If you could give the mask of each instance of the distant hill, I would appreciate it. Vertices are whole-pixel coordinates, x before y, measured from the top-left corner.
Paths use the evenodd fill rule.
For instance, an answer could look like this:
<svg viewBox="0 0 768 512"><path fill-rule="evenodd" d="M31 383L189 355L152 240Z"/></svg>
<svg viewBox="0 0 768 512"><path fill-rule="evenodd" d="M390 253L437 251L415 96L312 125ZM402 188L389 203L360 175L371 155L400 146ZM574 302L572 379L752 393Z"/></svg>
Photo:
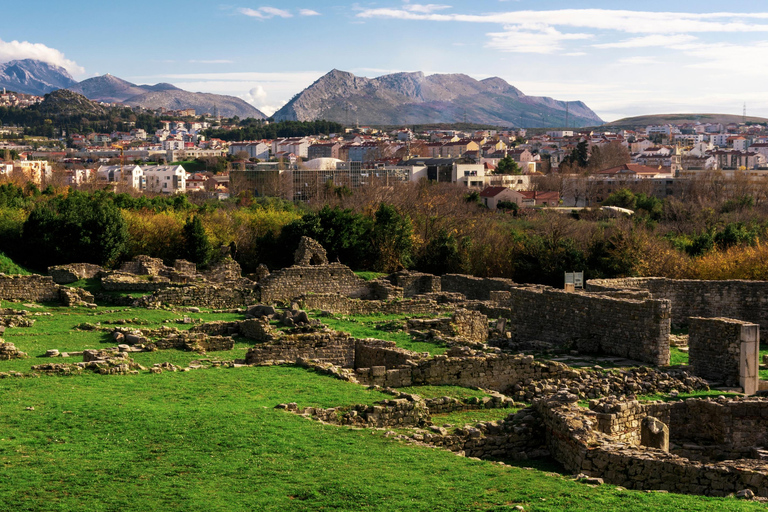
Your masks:
<svg viewBox="0 0 768 512"><path fill-rule="evenodd" d="M60 89L46 94L42 102L28 107L29 111L36 111L47 116L53 117L64 116L81 116L90 115L101 116L107 113L106 109L97 103L88 99L84 96L66 89Z"/></svg>
<svg viewBox="0 0 768 512"><path fill-rule="evenodd" d="M0 65L0 87L19 93L41 96L55 90L69 87L77 83L64 68L40 61L29 59L15 60Z"/></svg>
<svg viewBox="0 0 768 512"><path fill-rule="evenodd" d="M229 96L204 93L196 93L185 91L170 84L164 83L153 85L137 85L109 74L88 79L68 88L71 90L80 93L93 100L114 103L119 103L151 109L165 108L175 110L192 108L199 114L206 112L213 112L214 106L222 116L228 117L253 118L262 119L267 118L263 113L240 98Z"/></svg>
<svg viewBox="0 0 768 512"><path fill-rule="evenodd" d="M603 125L603 127L630 128L640 127L644 128L650 125L708 123L718 124L743 123L743 117L738 115L718 114L690 114L664 114L639 116L620 119ZM768 119L759 117L747 117L746 121L752 123L767 123Z"/></svg>
<svg viewBox="0 0 768 512"><path fill-rule="evenodd" d="M323 119L349 125L358 123L368 125L403 125L464 122L484 125L538 127L564 126L568 110L568 125L574 127L593 126L604 122L581 101L565 102L545 97L528 96L500 78L490 78L478 81L464 74L439 74L427 76L420 72L391 74L372 79L333 69L296 96L273 116L278 120L296 120L305 121Z"/></svg>
<svg viewBox="0 0 768 512"><path fill-rule="evenodd" d="M180 90L169 84L160 84L153 86L136 85L109 74L106 75L90 78L83 81L69 88L69 90L76 92L96 101L113 103L122 102L129 98L155 90L160 86L164 86L164 90Z"/></svg>
<svg viewBox="0 0 768 512"><path fill-rule="evenodd" d="M267 116L257 109L243 100L233 96L221 95L206 93L195 93L177 89L171 90L158 90L146 92L129 98L122 102L128 105L139 106L148 109L166 108L175 110L193 108L199 115L206 112L213 113L215 108L221 116L246 118L265 119Z"/></svg>

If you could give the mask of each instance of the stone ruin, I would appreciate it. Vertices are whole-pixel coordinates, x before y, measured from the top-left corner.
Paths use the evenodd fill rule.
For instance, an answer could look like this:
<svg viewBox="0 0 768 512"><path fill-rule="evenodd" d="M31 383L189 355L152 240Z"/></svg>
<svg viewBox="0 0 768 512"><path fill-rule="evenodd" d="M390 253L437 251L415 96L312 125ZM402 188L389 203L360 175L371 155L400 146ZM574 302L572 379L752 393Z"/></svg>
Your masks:
<svg viewBox="0 0 768 512"><path fill-rule="evenodd" d="M302 236L297 249L294 254L294 264L298 266L323 265L328 265L327 253L320 243L306 236Z"/></svg>

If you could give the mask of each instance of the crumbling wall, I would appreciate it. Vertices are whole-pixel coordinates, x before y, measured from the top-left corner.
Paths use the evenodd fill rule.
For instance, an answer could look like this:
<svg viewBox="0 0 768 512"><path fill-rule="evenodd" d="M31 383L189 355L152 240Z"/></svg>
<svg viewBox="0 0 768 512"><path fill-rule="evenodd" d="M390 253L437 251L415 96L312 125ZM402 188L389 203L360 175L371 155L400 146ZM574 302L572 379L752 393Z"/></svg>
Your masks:
<svg viewBox="0 0 768 512"><path fill-rule="evenodd" d="M520 287L509 289L509 295L494 293L494 297L507 296L494 307L479 304L478 309L493 318L503 317L511 320L509 326L512 339L523 341L536 340L564 343L572 343L577 350L589 353L603 353L632 359L657 365L669 365L670 303L665 300L636 300L615 298L583 293L571 293L547 287Z"/></svg>
<svg viewBox="0 0 768 512"><path fill-rule="evenodd" d="M403 289L403 297L409 297L430 293L436 293L441 291L441 278L435 275L404 270L387 276L386 279L393 285Z"/></svg>
<svg viewBox="0 0 768 512"><path fill-rule="evenodd" d="M103 268L95 264L83 263L73 263L73 264L54 266L48 268L48 273L57 284L69 284L77 281L81 279L86 279L96 277L99 273L103 271Z"/></svg>
<svg viewBox="0 0 768 512"><path fill-rule="evenodd" d="M587 291L593 291L635 289L648 290L654 298L670 300L672 307L672 323L677 326L687 326L689 317L699 317L710 318L721 317L737 319L758 324L764 329L768 328L768 281L727 280L719 281L689 280L678 280L663 278L626 278L620 279L587 280Z"/></svg>
<svg viewBox="0 0 768 512"><path fill-rule="evenodd" d="M366 281L354 274L352 270L341 264L333 263L328 265L306 266L294 266L274 271L259 282L262 303L269 304L290 301L303 295L314 293L320 294L335 293L354 298L370 298L370 288Z"/></svg>
<svg viewBox="0 0 768 512"><path fill-rule="evenodd" d="M201 285L187 285L167 288L158 291L151 295L137 299L133 304L138 307L157 306L164 304L168 305L219 308L235 308L259 302L258 290L251 287L240 287L220 285Z"/></svg>
<svg viewBox="0 0 768 512"><path fill-rule="evenodd" d="M746 446L762 446L765 442L768 401L758 399L738 400L723 399L714 401L693 399L667 404L614 403L604 407L600 404L591 404L597 411L587 410L576 405L577 397L564 393L550 399L540 401L535 405L543 419L546 430L547 447L554 458L569 471L603 479L608 483L638 490L666 490L672 492L713 496L724 496L747 488L759 496L768 497L768 463L758 460L727 460L719 462L700 462L655 448L639 446L637 429L642 418L652 416L669 423L671 439L684 440L705 428L711 429L705 440L700 436L691 439L726 444L719 447L721 454L743 457ZM600 415L615 415L610 420ZM708 425L709 421L715 421L715 428ZM719 434L713 437L711 430L716 430Z"/></svg>
<svg viewBox="0 0 768 512"><path fill-rule="evenodd" d="M55 283L52 277L33 274L34 275L8 275L0 273L0 300L39 302L60 302L60 286Z"/></svg>
<svg viewBox="0 0 768 512"><path fill-rule="evenodd" d="M373 339L366 339L364 340L356 340L355 347L355 361L354 366L369 368L375 366L383 366L389 368L393 368L406 365L409 361L419 359L418 355L410 351L397 348L395 344L391 342Z"/></svg>
<svg viewBox="0 0 768 512"><path fill-rule="evenodd" d="M354 315L368 315L376 313L389 314L428 314L446 310L448 306L439 304L433 300L427 299L408 299L396 301L365 300L355 299L336 294L320 293L322 294L305 295L299 296L296 300L301 308L310 311L318 310L325 311L335 314Z"/></svg>
<svg viewBox="0 0 768 512"><path fill-rule="evenodd" d="M467 275L457 274L446 274L440 278L441 288L441 292L459 293L463 294L468 300L489 300L491 291L503 291L510 290L522 286L509 279L497 278L481 278Z"/></svg>
<svg viewBox="0 0 768 512"><path fill-rule="evenodd" d="M516 384L524 382L528 379L533 380L565 378L571 374L572 370L563 364L552 362L543 363L534 361L533 356L502 354L485 354L468 357L450 357L446 355L440 355L411 364L394 368L381 366L368 368L358 366L356 377L361 384L400 387L420 385L452 385L466 387L479 387L505 393Z"/></svg>
<svg viewBox="0 0 768 512"><path fill-rule="evenodd" d="M355 357L355 339L345 333L339 332L328 332L326 333L312 333L291 335L278 338L271 342L257 345L249 349L246 355L246 364L262 364L279 361L294 362L300 359L311 359L344 367L350 368L354 367Z"/></svg>

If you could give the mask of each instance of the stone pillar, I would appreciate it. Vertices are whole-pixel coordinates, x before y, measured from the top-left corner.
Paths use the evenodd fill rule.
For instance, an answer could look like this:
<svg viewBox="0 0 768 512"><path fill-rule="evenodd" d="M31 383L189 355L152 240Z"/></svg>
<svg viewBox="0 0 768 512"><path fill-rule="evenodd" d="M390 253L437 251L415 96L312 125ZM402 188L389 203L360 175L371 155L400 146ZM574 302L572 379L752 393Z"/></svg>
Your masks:
<svg viewBox="0 0 768 512"><path fill-rule="evenodd" d="M746 324L741 326L740 363L740 370L739 381L745 395L753 395L759 390L759 325L755 324Z"/></svg>
<svg viewBox="0 0 768 512"><path fill-rule="evenodd" d="M658 419L651 416L646 416L641 422L641 445L647 447L660 449L669 453L669 430L668 426Z"/></svg>

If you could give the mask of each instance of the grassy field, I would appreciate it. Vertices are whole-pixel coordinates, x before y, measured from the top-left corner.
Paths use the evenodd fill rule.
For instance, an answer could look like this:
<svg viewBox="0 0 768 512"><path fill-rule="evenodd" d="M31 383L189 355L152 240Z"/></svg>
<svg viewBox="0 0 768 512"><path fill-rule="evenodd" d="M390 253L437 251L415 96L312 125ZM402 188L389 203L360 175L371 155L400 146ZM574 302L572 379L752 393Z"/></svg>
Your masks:
<svg viewBox="0 0 768 512"><path fill-rule="evenodd" d="M395 342L401 348L417 352L427 352L432 355L444 354L448 348L443 344L413 340L407 332L390 329L393 324L402 321L411 315L382 315L365 315L350 317L321 317L321 321L333 329L348 332L357 338L375 338Z"/></svg>
<svg viewBox="0 0 768 512"><path fill-rule="evenodd" d="M509 510L520 504L528 511L573 510L759 510L765 506L728 499L626 491L608 485L592 488L555 473L463 458L441 450L410 445L384 436L385 431L333 427L273 408L279 403L295 402L302 406L328 407L373 402L390 396L304 369L286 366L208 369L155 375L144 372L134 376L103 376L92 374L68 377L7 378L0 381L0 510L62 511L145 510L235 511L248 510L418 510L422 511ZM30 365L51 360L38 357L49 348L71 351L112 345L102 332L74 330L76 325L136 318L152 327L183 317L184 313L113 308L86 309L50 307L28 309L53 314L39 317L32 328L10 328L4 337L32 356L24 361L0 361L0 371L29 371ZM482 391L451 387L414 387L406 390L429 396L483 397ZM173 350L135 355L145 365L165 360L181 363L201 356ZM510 409L436 417L438 423L460 423L506 416ZM213 359L232 359L245 352L246 344L238 343L233 351L208 354ZM189 315L207 320L235 318L239 315L204 313Z"/></svg>

